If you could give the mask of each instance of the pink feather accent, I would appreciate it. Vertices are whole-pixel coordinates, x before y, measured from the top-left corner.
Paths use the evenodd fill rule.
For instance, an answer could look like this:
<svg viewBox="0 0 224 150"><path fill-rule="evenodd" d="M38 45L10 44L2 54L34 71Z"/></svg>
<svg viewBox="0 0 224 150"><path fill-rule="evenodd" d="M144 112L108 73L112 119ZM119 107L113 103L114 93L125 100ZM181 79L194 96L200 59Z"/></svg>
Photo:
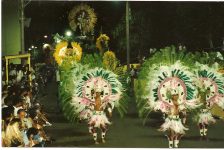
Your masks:
<svg viewBox="0 0 224 150"><path fill-rule="evenodd" d="M214 85L215 89L215 91L213 92L218 93L218 86L215 81L214 81L210 78L200 78L201 81L202 79L203 84L205 80L208 81L209 81Z"/></svg>
<svg viewBox="0 0 224 150"><path fill-rule="evenodd" d="M224 94L216 94L216 95L211 98L210 98L208 102L210 102L210 105L213 106L215 104L219 105L220 107L224 108Z"/></svg>
<svg viewBox="0 0 224 150"><path fill-rule="evenodd" d="M172 105L170 105L167 103L161 100L160 100L155 103L157 103L154 108L154 110L161 110L163 112L168 112L168 111L171 106Z"/></svg>
<svg viewBox="0 0 224 150"><path fill-rule="evenodd" d="M101 77L93 77L91 78L85 82L83 87L82 90L82 95L85 96L86 94L85 87L86 89L86 84L87 84L91 82L93 83L93 88L92 86L93 89L100 88L102 89L105 83L106 85L107 83L109 90L109 94L110 96L112 92L111 85L108 83L109 82Z"/></svg>
<svg viewBox="0 0 224 150"><path fill-rule="evenodd" d="M120 99L121 95L120 94L116 94L114 95L110 95L105 97L102 102L103 104L102 103L102 108L105 108L107 104L111 101L116 101Z"/></svg>
<svg viewBox="0 0 224 150"><path fill-rule="evenodd" d="M92 103L89 99L85 98L82 98L80 102L82 103L80 104L89 105Z"/></svg>
<svg viewBox="0 0 224 150"><path fill-rule="evenodd" d="M77 97L73 97L72 100L73 103L80 103L80 104L88 106L92 103L91 100L90 100L86 98Z"/></svg>
<svg viewBox="0 0 224 150"><path fill-rule="evenodd" d="M194 99L188 100L185 100L183 104L184 104L184 106L189 108L190 109L194 109L200 106L201 106L201 104L198 98Z"/></svg>
<svg viewBox="0 0 224 150"><path fill-rule="evenodd" d="M91 111L88 109L81 111L79 115L81 119L86 119L91 116L92 116L92 111Z"/></svg>

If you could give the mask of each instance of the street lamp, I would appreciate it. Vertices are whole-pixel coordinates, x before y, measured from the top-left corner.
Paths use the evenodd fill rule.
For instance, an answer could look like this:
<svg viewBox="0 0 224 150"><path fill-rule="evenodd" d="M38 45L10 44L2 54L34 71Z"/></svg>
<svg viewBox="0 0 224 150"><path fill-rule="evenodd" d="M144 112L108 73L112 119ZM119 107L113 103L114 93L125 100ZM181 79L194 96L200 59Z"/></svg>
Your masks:
<svg viewBox="0 0 224 150"><path fill-rule="evenodd" d="M44 44L43 47L43 49L45 49L51 46L48 44Z"/></svg>
<svg viewBox="0 0 224 150"><path fill-rule="evenodd" d="M44 35L44 38L48 38L48 36L46 35Z"/></svg>
<svg viewBox="0 0 224 150"><path fill-rule="evenodd" d="M127 71L130 72L130 49L129 34L129 3L130 2L126 1L126 41L127 55Z"/></svg>
<svg viewBox="0 0 224 150"><path fill-rule="evenodd" d="M65 34L67 37L71 37L72 36L72 32L69 30L65 32Z"/></svg>
<svg viewBox="0 0 224 150"><path fill-rule="evenodd" d="M27 3L23 3L26 1L24 0L20 0L19 3L20 7L19 5L20 20L20 32L21 36L20 34L21 38L20 40L21 44L21 52L24 53L25 51L25 43L24 34L24 30L25 22L24 22L26 18L25 19L24 11L25 7L32 1L30 0L25 2Z"/></svg>

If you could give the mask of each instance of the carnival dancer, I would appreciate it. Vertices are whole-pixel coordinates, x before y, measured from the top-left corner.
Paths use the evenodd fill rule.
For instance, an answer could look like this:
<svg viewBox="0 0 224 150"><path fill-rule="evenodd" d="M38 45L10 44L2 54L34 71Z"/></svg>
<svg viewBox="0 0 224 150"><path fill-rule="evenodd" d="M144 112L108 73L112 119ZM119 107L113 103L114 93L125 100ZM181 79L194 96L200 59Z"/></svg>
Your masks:
<svg viewBox="0 0 224 150"><path fill-rule="evenodd" d="M201 97L201 102L203 105L200 110L200 112L198 118L198 124L200 132L201 139L206 138L207 140L207 136L208 126L210 124L214 124L216 121L212 115L210 111L211 108L209 103L206 102L206 98L204 96L202 99Z"/></svg>
<svg viewBox="0 0 224 150"><path fill-rule="evenodd" d="M177 61L173 64L168 65L164 64L155 64L150 67L147 75L145 78L146 85L142 93L144 94L138 100L139 106L144 106L139 108L140 109L140 113L144 112L148 114L152 111L160 111L164 114L164 118L165 122L161 126L159 130L164 132L169 131L167 136L169 143L169 148L175 148L179 147L179 142L181 138L185 133L185 131L189 129L185 127L186 120L186 116L187 112L191 111L191 110L199 107L199 100L197 97L197 91L196 87L192 85L192 79L194 74L190 72L188 67L184 66L180 61Z"/></svg>
<svg viewBox="0 0 224 150"><path fill-rule="evenodd" d="M208 129L209 124L214 124L216 121L212 115L211 110L214 105L215 104L224 109L224 86L223 88L224 82L224 78L222 74L220 73L215 69L202 64L196 63L197 68L195 72L196 77L194 78L194 82L196 86L198 89L198 94L201 96L200 101L202 105L196 119L199 127L201 139L208 139L207 135Z"/></svg>
<svg viewBox="0 0 224 150"><path fill-rule="evenodd" d="M92 134L95 144L99 144L97 137L97 130L100 129L101 131L102 143L105 143L105 137L108 127L111 123L107 117L107 110L109 116L112 117L112 112L115 107L119 109L121 106L124 107L123 99L121 99L123 88L121 82L117 79L117 75L110 71L99 68L95 68L87 71L87 72L82 74L76 82L75 93L70 104L73 108L74 113L78 115L78 119L84 120L88 123L89 127L89 133Z"/></svg>
<svg viewBox="0 0 224 150"><path fill-rule="evenodd" d="M101 92L103 92L99 89L101 88L97 88L94 95L95 101L93 113L88 124L89 124L91 131L92 135L93 133L93 137L96 145L100 143L97 141L97 129L98 127L101 131L101 134L102 142L105 143L105 138L106 132L108 128L108 124L109 125L111 124L108 119L105 112L104 113L104 108L102 107ZM109 111L110 116L112 116L112 111L110 108Z"/></svg>
<svg viewBox="0 0 224 150"><path fill-rule="evenodd" d="M184 127L184 126L181 119L179 114L181 113L181 109L178 102L179 96L179 94L175 91L177 90L172 90L171 93L171 99L173 103L173 107L172 105L169 109L168 116L165 120L165 123L162 124L160 129L158 130L165 132L163 131L168 131L169 133L169 135L167 137L169 141L169 148L173 148L173 147L177 148L179 143L179 141L183 135L184 135L186 130L188 130L188 128Z"/></svg>

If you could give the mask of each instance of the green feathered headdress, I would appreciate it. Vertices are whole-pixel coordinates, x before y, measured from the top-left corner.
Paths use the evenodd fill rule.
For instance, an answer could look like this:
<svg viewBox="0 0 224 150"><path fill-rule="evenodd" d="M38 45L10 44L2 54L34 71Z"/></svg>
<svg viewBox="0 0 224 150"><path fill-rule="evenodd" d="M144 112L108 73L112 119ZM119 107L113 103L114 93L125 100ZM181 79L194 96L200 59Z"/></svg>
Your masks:
<svg viewBox="0 0 224 150"><path fill-rule="evenodd" d="M204 104L209 104L210 107L214 105L212 104L216 104L219 106L223 109L224 109L224 79L223 74L219 73L217 69L218 68L212 68L207 66L207 65L196 63L197 69L195 69L195 75L194 82L197 87L202 100Z"/></svg>
<svg viewBox="0 0 224 150"><path fill-rule="evenodd" d="M163 106L165 111L167 106L173 103L170 100L171 95L171 91L167 89L162 90L161 86L168 86L171 82L180 83L179 91L183 92L183 98L187 101L186 103L190 102L190 100L195 99L197 95L197 90L192 84L192 79L193 75L190 70L194 68L194 63L193 54L189 53L184 50L180 51L173 46L167 47L156 52L151 58L147 59L143 65L139 74L139 79L136 86L135 90L139 112L140 117L147 116L151 111L156 109L157 101L161 101L163 99L166 104L168 104ZM158 95L159 91L160 91L161 96ZM164 96L164 98L158 98ZM162 105L164 104L160 103L161 105ZM193 109L193 104L192 107Z"/></svg>

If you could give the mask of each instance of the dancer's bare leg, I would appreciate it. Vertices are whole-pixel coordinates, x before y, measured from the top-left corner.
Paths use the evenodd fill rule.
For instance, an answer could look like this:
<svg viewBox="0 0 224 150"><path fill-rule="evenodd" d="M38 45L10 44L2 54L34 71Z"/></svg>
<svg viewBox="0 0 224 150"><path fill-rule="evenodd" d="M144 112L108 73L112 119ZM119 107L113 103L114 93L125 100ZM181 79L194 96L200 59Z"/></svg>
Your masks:
<svg viewBox="0 0 224 150"><path fill-rule="evenodd" d="M201 139L204 135L204 125L201 123L199 123L199 128Z"/></svg>
<svg viewBox="0 0 224 150"><path fill-rule="evenodd" d="M203 131L205 139L208 140L207 131L208 133L208 125L206 124L204 124L204 128Z"/></svg>
<svg viewBox="0 0 224 150"><path fill-rule="evenodd" d="M182 136L181 134L176 134L174 141L174 147L177 148L179 147L179 142Z"/></svg>
<svg viewBox="0 0 224 150"><path fill-rule="evenodd" d="M107 129L107 127L106 126L102 126L101 124L101 133L102 143L103 143L107 142L105 141L105 137Z"/></svg>
<svg viewBox="0 0 224 150"><path fill-rule="evenodd" d="M97 140L97 128L94 127L95 124L94 123L90 125L91 127L91 133L92 133L95 144L99 144L99 142Z"/></svg>
<svg viewBox="0 0 224 150"><path fill-rule="evenodd" d="M170 135L168 136L169 144L169 148L173 148L174 140L174 131L172 130L170 130Z"/></svg>

